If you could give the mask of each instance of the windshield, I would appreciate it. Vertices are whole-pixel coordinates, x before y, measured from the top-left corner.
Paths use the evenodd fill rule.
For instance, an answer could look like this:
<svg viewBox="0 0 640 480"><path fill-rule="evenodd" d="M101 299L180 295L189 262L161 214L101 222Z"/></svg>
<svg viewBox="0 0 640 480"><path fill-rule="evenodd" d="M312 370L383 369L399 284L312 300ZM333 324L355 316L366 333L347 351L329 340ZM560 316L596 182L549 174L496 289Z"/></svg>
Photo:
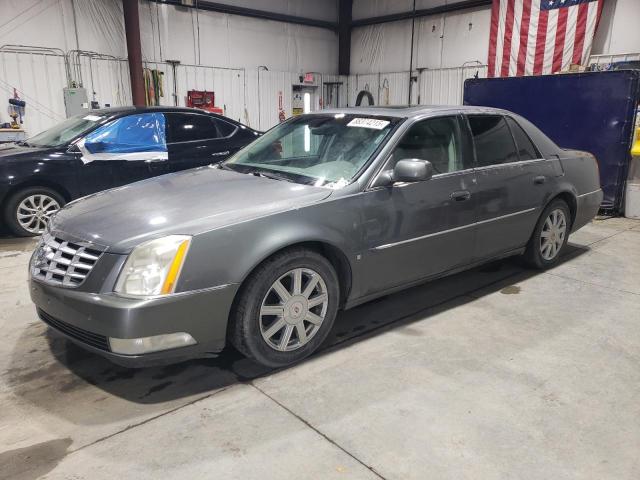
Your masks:
<svg viewBox="0 0 640 480"><path fill-rule="evenodd" d="M104 115L90 114L84 113L79 115L71 117L53 127L38 134L28 139L24 143L30 146L39 147L57 147L65 145L78 136L84 134L108 116Z"/></svg>
<svg viewBox="0 0 640 480"><path fill-rule="evenodd" d="M223 167L245 173L250 173L289 180L294 182L330 188L340 188L346 186L369 161L373 154L389 135L399 119L388 117L375 117L350 114L315 114L301 116L277 126L222 164Z"/></svg>

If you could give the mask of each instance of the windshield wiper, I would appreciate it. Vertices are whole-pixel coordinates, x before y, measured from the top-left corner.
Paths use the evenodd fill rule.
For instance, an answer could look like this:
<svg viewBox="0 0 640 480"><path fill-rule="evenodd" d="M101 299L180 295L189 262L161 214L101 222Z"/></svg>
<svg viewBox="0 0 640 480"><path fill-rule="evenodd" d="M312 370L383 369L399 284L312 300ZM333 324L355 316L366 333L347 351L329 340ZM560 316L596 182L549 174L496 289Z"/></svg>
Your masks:
<svg viewBox="0 0 640 480"><path fill-rule="evenodd" d="M295 183L293 180L285 176L284 176L269 172L268 173L261 170L254 170L250 172L250 173L255 176L277 180L281 180Z"/></svg>

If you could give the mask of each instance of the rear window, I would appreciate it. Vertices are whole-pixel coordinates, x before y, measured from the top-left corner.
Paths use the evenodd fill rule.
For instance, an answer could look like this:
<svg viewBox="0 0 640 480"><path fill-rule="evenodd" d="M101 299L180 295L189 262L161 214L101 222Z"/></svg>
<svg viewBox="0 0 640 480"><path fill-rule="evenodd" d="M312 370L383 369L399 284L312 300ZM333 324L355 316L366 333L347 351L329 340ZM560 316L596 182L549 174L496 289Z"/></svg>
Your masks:
<svg viewBox="0 0 640 480"><path fill-rule="evenodd" d="M217 119L215 120L214 120L217 126L221 136L226 137L230 135L235 131L237 127L234 125L230 123L223 120Z"/></svg>
<svg viewBox="0 0 640 480"><path fill-rule="evenodd" d="M541 158L537 150L527 135L517 122L508 116L507 121L510 127L516 142L517 147L520 159L521 161Z"/></svg>
<svg viewBox="0 0 640 480"><path fill-rule="evenodd" d="M520 160L510 131L504 118L499 115L475 115L469 117L469 121L476 149L477 162L479 167L504 164Z"/></svg>

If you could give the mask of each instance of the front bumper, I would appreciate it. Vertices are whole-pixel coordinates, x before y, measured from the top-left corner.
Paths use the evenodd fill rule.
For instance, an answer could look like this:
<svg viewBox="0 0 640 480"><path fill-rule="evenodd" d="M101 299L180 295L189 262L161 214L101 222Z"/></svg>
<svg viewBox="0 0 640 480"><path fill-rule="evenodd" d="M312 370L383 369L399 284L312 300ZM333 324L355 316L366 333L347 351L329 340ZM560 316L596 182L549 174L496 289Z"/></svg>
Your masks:
<svg viewBox="0 0 640 480"><path fill-rule="evenodd" d="M151 299L137 299L125 298L112 294L95 294L49 285L30 278L30 295L43 321L73 342L118 364L130 367L138 367L182 361L193 358L206 357L221 351L225 346L228 317L238 285L234 284ZM111 352L107 338L131 339L176 333L185 331L195 339L195 345L139 355L123 355Z"/></svg>

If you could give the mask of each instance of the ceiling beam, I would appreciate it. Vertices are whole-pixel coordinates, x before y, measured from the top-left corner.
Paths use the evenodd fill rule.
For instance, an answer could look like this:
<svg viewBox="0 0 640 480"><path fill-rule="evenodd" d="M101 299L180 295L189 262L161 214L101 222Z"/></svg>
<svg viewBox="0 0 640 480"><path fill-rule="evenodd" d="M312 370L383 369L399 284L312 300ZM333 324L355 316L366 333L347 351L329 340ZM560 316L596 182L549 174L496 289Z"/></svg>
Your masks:
<svg viewBox="0 0 640 480"><path fill-rule="evenodd" d="M425 9L418 9L414 12L410 11L368 18L353 20L351 24L352 27L358 27L410 19L414 17L422 17L452 12L491 5L493 0L463 0L458 2Z"/></svg>
<svg viewBox="0 0 640 480"><path fill-rule="evenodd" d="M229 4L225 4L203 0L193 0L189 1L175 0L149 0L157 3L189 8L197 8L204 11L210 11L253 18L276 21L328 29L334 31L338 31L338 23L327 21L272 12L268 11L247 8Z"/></svg>

